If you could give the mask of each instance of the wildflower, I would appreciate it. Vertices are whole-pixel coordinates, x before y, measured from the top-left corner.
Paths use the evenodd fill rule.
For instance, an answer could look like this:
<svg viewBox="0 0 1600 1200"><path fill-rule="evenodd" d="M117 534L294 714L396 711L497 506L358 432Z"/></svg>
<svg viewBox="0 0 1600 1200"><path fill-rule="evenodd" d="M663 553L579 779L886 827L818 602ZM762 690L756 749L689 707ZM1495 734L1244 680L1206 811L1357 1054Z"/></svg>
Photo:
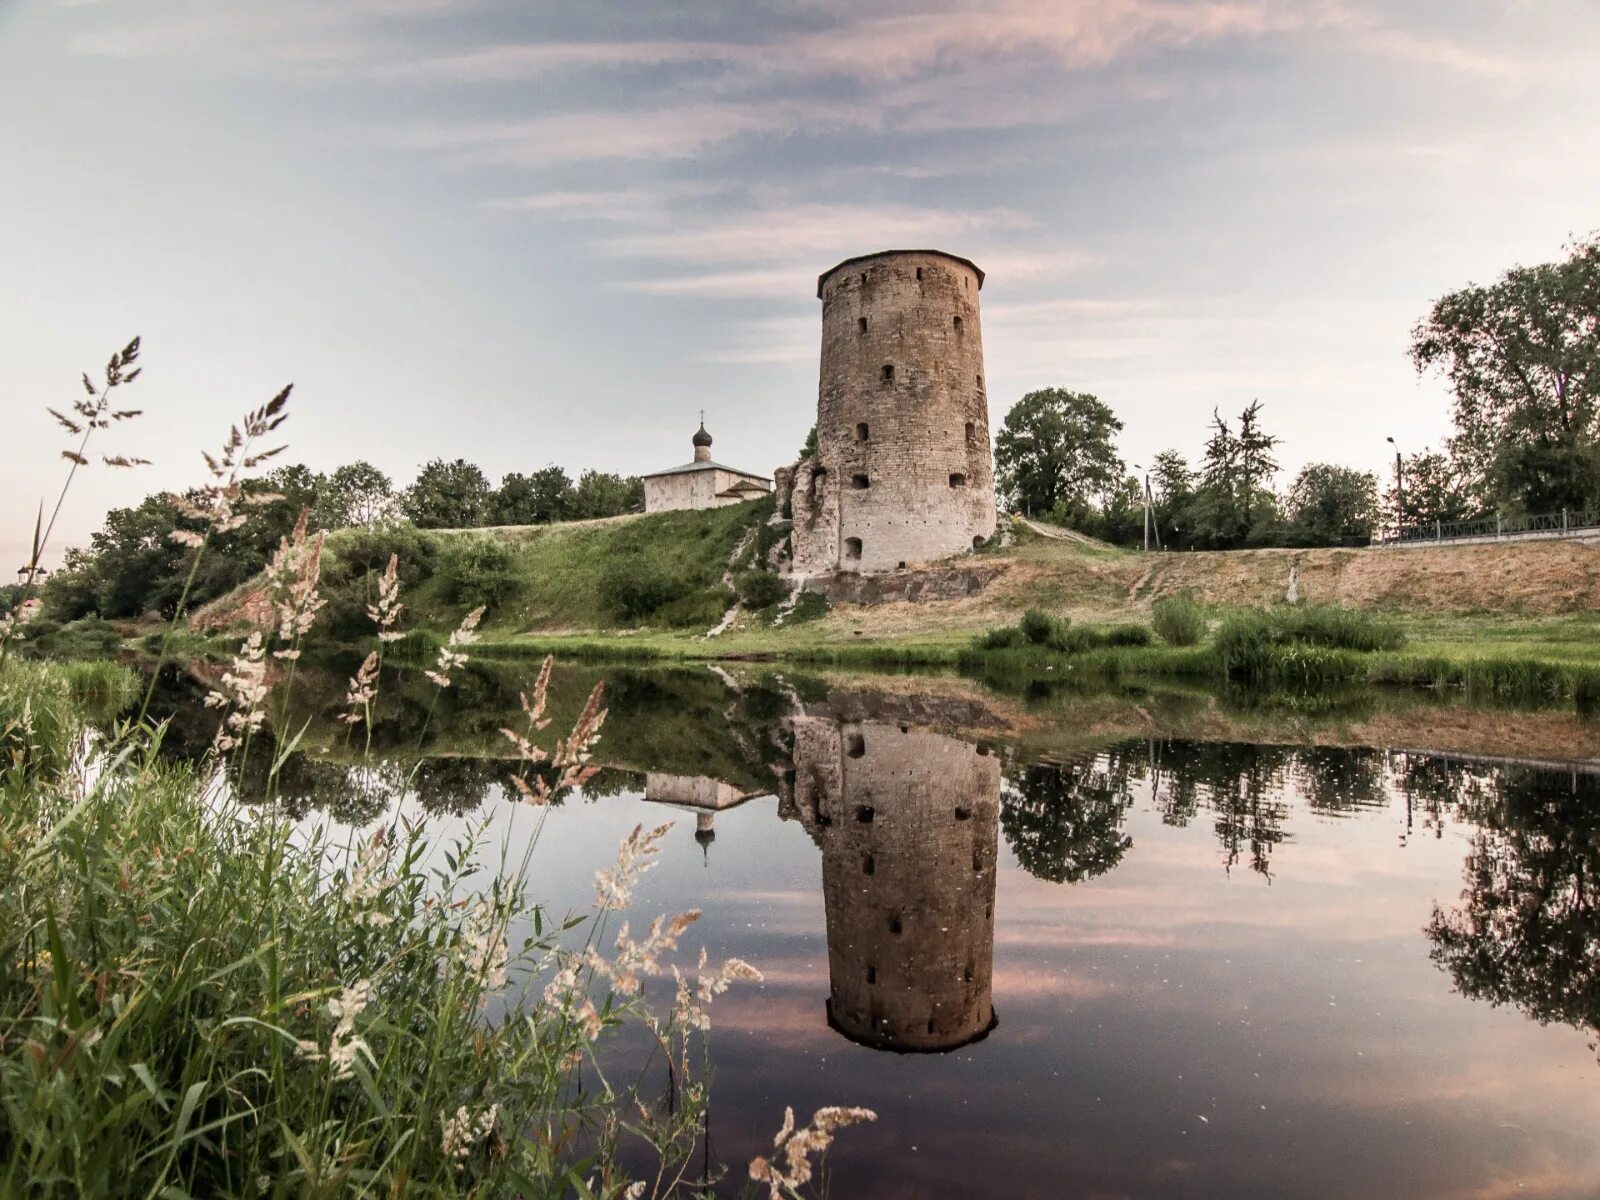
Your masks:
<svg viewBox="0 0 1600 1200"><path fill-rule="evenodd" d="M393 918L389 913L373 906L387 889L394 885L395 879L384 874L390 855L386 830L380 828L362 847L357 862L342 892L345 903L358 911L354 919L373 928L382 928L392 923Z"/></svg>
<svg viewBox="0 0 1600 1200"><path fill-rule="evenodd" d="M572 958L559 970L546 987L543 996L543 1004L554 1014L560 1015L569 1007L572 994L577 986L579 971L579 962Z"/></svg>
<svg viewBox="0 0 1600 1200"><path fill-rule="evenodd" d="M394 628L404 606L399 601L398 556L392 552L384 573L378 581L378 595L376 603L367 607L367 615L379 629L378 638L383 644L397 641L404 637L404 633Z"/></svg>
<svg viewBox="0 0 1600 1200"><path fill-rule="evenodd" d="M231 662L231 668L221 676L220 690L211 690L204 699L205 707L227 709L212 747L219 753L225 753L242 744L245 736L260 729L266 717L264 704L268 692L264 643L261 631L253 631Z"/></svg>
<svg viewBox="0 0 1600 1200"><path fill-rule="evenodd" d="M469 976L481 982L485 990L497 990L507 983L508 947L497 909L488 899L480 899L463 923L456 949L457 958Z"/></svg>
<svg viewBox="0 0 1600 1200"><path fill-rule="evenodd" d="M486 1139L493 1130L497 1121L498 1105L494 1104L474 1118L464 1105L459 1107L454 1116L441 1118L443 1124L442 1151L447 1157L453 1159L455 1168L459 1170L470 1154L474 1146Z"/></svg>
<svg viewBox="0 0 1600 1200"><path fill-rule="evenodd" d="M169 494L168 498L181 516L213 533L226 533L243 525L246 519L240 508L265 505L283 498L278 495L261 491L246 492L241 475L282 452L283 445L264 451L254 451L255 442L279 427L288 417L284 410L292 389L290 384L265 405L246 414L240 424L230 427L230 433L218 455L203 452L211 480L200 488L185 494ZM187 529L176 529L169 534L170 539L184 546L198 547L204 543L206 536Z"/></svg>
<svg viewBox="0 0 1600 1200"><path fill-rule="evenodd" d="M451 633L446 645L439 650L435 670L425 672L426 676L440 688L451 687L451 673L468 662L468 656L462 648L477 640L477 627L485 611L485 607L480 605L467 615L456 630Z"/></svg>
<svg viewBox="0 0 1600 1200"><path fill-rule="evenodd" d="M787 1107L783 1125L775 1138L773 1160L757 1156L749 1165L750 1179L770 1184L770 1200L781 1200L786 1191L792 1194L812 1179L813 1171L809 1156L813 1153L822 1154L831 1144L836 1131L849 1125L877 1120L876 1112L862 1107L827 1107L817 1110L808 1126L796 1131L793 1109ZM784 1162L777 1161L780 1151Z"/></svg>
<svg viewBox="0 0 1600 1200"><path fill-rule="evenodd" d="M664 916L656 917L645 940L635 941L629 937L629 925L625 922L619 932L615 945L618 954L609 963L592 949L587 952L586 961L591 968L610 977L616 990L629 995L636 993L640 987L639 976L659 974L661 956L675 949L682 933L700 917L700 910L691 910L673 917L668 923Z"/></svg>
<svg viewBox="0 0 1600 1200"><path fill-rule="evenodd" d="M639 876L654 866L660 843L672 826L668 822L646 833L640 823L620 845L616 868L611 871L596 871L597 906L604 910L619 910L626 907L631 900L632 890Z"/></svg>
<svg viewBox="0 0 1600 1200"><path fill-rule="evenodd" d="M334 1070L335 1079L343 1080L350 1076L358 1053L370 1051L365 1040L354 1035L355 1020L371 1002L373 989L370 981L363 980L342 990L341 995L328 1003L329 1012L337 1021L330 1040L327 1057Z"/></svg>
<svg viewBox="0 0 1600 1200"><path fill-rule="evenodd" d="M716 972L706 973L707 951L702 947L695 986L691 989L688 978L684 976L674 966L673 973L678 989L674 1007L674 1020L686 1027L704 1031L710 1028L709 1005L715 997L724 993L734 981L762 982L763 977L760 972L742 959L728 958Z"/></svg>
<svg viewBox="0 0 1600 1200"><path fill-rule="evenodd" d="M338 716L338 720L349 725L355 725L366 719L376 695L376 688L379 672L379 654L374 650L368 654L350 681L345 698L346 711Z"/></svg>
<svg viewBox="0 0 1600 1200"><path fill-rule="evenodd" d="M335 1080L348 1079L352 1074L357 1055L364 1053L371 1057L370 1049L365 1040L355 1035L355 1020L371 1003L373 989L370 981L363 980L342 990L339 997L329 1000L327 1009L336 1022L325 1054L315 1040L297 1039L296 1048L299 1056L309 1061L327 1061L333 1067Z"/></svg>
<svg viewBox="0 0 1600 1200"><path fill-rule="evenodd" d="M586 1038L591 1041L597 1040L603 1028L603 1020L590 999L586 997L575 1013L574 1018Z"/></svg>
<svg viewBox="0 0 1600 1200"><path fill-rule="evenodd" d="M297 659L301 653L295 644L313 625L316 615L325 603L318 590L324 534L320 533L307 542L308 511L303 510L290 536L283 538L264 572L277 619L277 638L285 647L274 652L276 658Z"/></svg>

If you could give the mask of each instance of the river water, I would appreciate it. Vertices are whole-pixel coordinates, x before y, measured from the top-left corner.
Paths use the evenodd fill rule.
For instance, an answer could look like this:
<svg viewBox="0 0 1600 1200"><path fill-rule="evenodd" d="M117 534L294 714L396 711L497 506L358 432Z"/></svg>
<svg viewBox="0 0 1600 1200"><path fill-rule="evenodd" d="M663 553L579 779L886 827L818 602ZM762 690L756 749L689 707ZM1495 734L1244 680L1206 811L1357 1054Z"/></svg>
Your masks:
<svg viewBox="0 0 1600 1200"><path fill-rule="evenodd" d="M778 675L590 670L557 685L569 714L594 676L610 677L612 712L598 757L611 768L545 818L531 867L534 890L555 913L589 906L594 876L631 828L673 822L658 867L640 881L633 914L702 910L685 944L754 963L765 982L737 986L714 1005L711 1153L735 1168L720 1192L739 1195L743 1163L769 1148L786 1106L866 1105L881 1119L844 1133L828 1161L832 1197L1600 1197L1600 778L1586 769L1490 762L1414 749L1320 745L1328 731L1268 743L1173 733L1158 697L1117 697L1112 712L1145 714L1138 737L1092 698L1030 707L953 680L829 680ZM497 735L530 671L484 671L436 707L427 694L392 699L379 759L419 747L407 807L429 811L444 832L477 819L514 848L535 823L500 784L508 767ZM360 826L396 799L354 798L349 734L312 730L286 775L299 807Z"/></svg>

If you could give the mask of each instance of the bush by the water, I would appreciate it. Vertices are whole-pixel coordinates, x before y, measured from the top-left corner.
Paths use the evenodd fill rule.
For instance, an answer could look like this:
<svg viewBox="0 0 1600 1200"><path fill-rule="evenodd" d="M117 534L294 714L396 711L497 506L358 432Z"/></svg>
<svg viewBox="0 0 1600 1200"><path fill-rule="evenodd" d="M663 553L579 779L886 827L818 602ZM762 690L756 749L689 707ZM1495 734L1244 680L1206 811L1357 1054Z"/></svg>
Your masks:
<svg viewBox="0 0 1600 1200"><path fill-rule="evenodd" d="M1172 646L1193 646L1202 639L1206 630L1206 619L1202 608L1189 593L1178 593L1158 598L1151 607L1153 631Z"/></svg>
<svg viewBox="0 0 1600 1200"><path fill-rule="evenodd" d="M1015 626L1001 627L979 635L974 642L975 648L982 651L1000 651L1034 648L1042 651L1069 654L1110 647L1133 647L1149 645L1151 638L1150 630L1146 626L1129 623L1101 626L1072 624L1068 618L1056 617L1037 609L1028 609Z"/></svg>
<svg viewBox="0 0 1600 1200"><path fill-rule="evenodd" d="M1047 645L1059 637L1068 624L1067 619L1058 619L1036 608L1030 608L1024 613L1016 627L1026 641L1035 645Z"/></svg>
<svg viewBox="0 0 1600 1200"><path fill-rule="evenodd" d="M1352 654L1394 650L1404 644L1404 635L1396 624L1375 615L1331 605L1277 606L1238 612L1225 619L1215 635L1214 648L1223 669L1230 675L1248 678L1276 676L1286 672L1293 677L1329 679L1344 671L1343 678L1358 673ZM1346 652L1343 656L1310 653L1315 651Z"/></svg>

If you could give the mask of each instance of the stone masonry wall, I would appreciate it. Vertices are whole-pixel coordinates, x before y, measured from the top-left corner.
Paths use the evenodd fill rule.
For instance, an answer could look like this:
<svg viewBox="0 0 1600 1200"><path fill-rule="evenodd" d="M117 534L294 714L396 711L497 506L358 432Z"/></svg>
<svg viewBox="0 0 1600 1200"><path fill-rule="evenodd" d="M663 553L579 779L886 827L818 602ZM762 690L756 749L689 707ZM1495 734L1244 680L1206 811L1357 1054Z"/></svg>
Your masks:
<svg viewBox="0 0 1600 1200"><path fill-rule="evenodd" d="M942 1051L984 1036L993 1025L992 990L993 926L1000 776L999 760L988 749L912 726L803 716L794 718L795 809L821 845L830 971L829 1023L853 1041L896 1051Z"/></svg>
<svg viewBox="0 0 1600 1200"><path fill-rule="evenodd" d="M741 502L736 498L719 498L718 493L727 489L745 477L731 471L710 469L647 477L644 482L646 512L689 509L707 509Z"/></svg>
<svg viewBox="0 0 1600 1200"><path fill-rule="evenodd" d="M822 283L823 324L818 407L818 450L814 462L796 467L792 505L795 518L793 572L803 575L832 570L873 572L950 556L994 535L995 503L979 312L980 275L968 264L935 252L891 252L840 265Z"/></svg>

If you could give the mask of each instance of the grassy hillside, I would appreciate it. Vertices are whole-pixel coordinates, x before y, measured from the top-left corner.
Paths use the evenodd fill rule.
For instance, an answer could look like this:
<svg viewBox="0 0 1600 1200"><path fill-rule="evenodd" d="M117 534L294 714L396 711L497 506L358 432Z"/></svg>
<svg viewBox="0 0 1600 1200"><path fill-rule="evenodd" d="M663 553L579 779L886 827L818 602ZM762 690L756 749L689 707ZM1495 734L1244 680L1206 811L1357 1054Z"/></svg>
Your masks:
<svg viewBox="0 0 1600 1200"><path fill-rule="evenodd" d="M529 633L553 634L642 628L704 630L719 621L733 598L721 580L731 565L744 566L754 555L773 502L764 500L700 512L674 512L552 525L462 530L341 530L327 538L322 586L331 603L323 626L337 641L353 641L371 632L363 614L375 580L392 553L399 555L406 626L444 633L480 603L487 609L483 627L487 640L501 640ZM264 602L259 585L253 582L197 612L193 624L202 631L219 631L260 618Z"/></svg>
<svg viewBox="0 0 1600 1200"><path fill-rule="evenodd" d="M1146 622L1155 599L1183 591L1201 601L1213 626L1241 606L1282 602L1294 570L1302 600L1382 613L1401 622L1409 650L1459 661L1499 655L1557 663L1600 663L1600 548L1573 542L1518 543L1433 549L1331 549L1149 554L1018 530L1014 544L978 555L999 573L984 589L961 599L834 607L810 603L778 627L772 609L746 614L714 641L704 638L732 601L723 573L752 563L770 542L770 500L704 512L679 512L564 525L461 531L346 531L331 538L324 580L332 601L324 629L330 640L354 643L371 633L363 612L372 578L394 550L403 563L407 625L440 637L477 603L487 605L483 646L598 654L629 653L672 657L791 656L840 661L947 661L970 646L975 633L1014 623L1030 607L1079 623ZM247 588L207 608L196 624L216 632L259 614L261 597Z"/></svg>

